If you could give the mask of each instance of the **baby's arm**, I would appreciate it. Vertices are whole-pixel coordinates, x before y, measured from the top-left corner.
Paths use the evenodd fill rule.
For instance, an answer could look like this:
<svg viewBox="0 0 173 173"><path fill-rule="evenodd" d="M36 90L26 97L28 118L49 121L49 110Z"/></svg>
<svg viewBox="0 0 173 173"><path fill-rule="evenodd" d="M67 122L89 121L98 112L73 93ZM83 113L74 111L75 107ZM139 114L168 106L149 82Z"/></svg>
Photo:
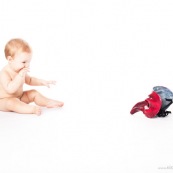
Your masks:
<svg viewBox="0 0 173 173"><path fill-rule="evenodd" d="M57 81L47 81L42 79L34 78L36 77L31 77L28 75L26 75L26 79L25 80L26 84L33 86L47 86L49 89L50 85L50 84L54 84L55 86L56 82Z"/></svg>
<svg viewBox="0 0 173 173"><path fill-rule="evenodd" d="M28 68L25 68L23 69L17 74L13 80L11 80L10 76L6 73L4 73L3 77L2 75L2 79L3 83L2 84L4 88L9 94L13 94L14 93L23 85L25 80L23 79L25 79L25 75L28 71Z"/></svg>

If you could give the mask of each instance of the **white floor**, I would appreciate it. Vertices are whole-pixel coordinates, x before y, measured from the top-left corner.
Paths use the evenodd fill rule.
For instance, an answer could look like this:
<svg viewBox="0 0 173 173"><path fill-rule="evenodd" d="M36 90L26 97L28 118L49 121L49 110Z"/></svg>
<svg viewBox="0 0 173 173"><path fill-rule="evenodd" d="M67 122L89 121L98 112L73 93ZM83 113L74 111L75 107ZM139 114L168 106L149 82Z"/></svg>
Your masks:
<svg viewBox="0 0 173 173"><path fill-rule="evenodd" d="M105 0L81 1L75 0L59 1L24 1L20 0L14 1L7 0L0 2L0 19L1 23L0 42L0 67L6 64L3 51L5 44L10 38L20 37L29 42L33 49L33 57L30 75L46 79L52 79L57 80L57 85L50 88L38 87L33 87L49 97L65 101L64 107L59 109L49 109L43 108L42 116L26 115L0 112L0 172L5 173L94 173L122 173L126 172L143 173L150 172L154 173L165 172L170 172L173 168L173 115L163 118L148 119L140 112L130 116L130 110L135 103L145 99L152 91L152 87L156 85L163 85L173 90L172 64L173 30L172 18L173 14L173 4L172 0L164 1L153 1L149 0L143 1L133 0L129 1L121 0ZM168 109L173 111L173 105ZM25 89L32 88L25 85Z"/></svg>

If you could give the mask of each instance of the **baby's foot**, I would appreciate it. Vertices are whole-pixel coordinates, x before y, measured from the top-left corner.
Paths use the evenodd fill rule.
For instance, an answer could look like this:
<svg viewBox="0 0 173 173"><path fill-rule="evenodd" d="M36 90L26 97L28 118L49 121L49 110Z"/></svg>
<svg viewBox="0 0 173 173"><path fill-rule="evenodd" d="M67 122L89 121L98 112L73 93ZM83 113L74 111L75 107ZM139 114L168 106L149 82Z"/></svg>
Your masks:
<svg viewBox="0 0 173 173"><path fill-rule="evenodd" d="M37 106L34 106L33 113L39 116L40 114L41 116L41 108Z"/></svg>
<svg viewBox="0 0 173 173"><path fill-rule="evenodd" d="M53 100L52 100L48 102L46 106L48 108L54 108L61 107L65 104L64 103L59 101Z"/></svg>

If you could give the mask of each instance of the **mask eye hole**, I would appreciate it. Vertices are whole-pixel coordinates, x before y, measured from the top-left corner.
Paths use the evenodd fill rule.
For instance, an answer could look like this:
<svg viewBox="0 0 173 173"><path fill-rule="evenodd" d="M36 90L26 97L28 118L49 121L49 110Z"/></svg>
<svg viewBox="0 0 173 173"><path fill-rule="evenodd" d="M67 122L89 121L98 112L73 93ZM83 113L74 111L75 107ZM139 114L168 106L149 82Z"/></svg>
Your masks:
<svg viewBox="0 0 173 173"><path fill-rule="evenodd" d="M150 106L146 105L145 104L144 109L148 109L149 107Z"/></svg>

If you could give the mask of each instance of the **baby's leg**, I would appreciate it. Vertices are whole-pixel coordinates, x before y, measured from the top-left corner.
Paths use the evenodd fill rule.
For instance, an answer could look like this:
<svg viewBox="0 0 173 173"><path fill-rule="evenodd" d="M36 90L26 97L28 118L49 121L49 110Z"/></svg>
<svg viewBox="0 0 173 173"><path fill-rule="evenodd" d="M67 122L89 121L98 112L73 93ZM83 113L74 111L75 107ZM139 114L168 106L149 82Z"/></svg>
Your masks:
<svg viewBox="0 0 173 173"><path fill-rule="evenodd" d="M2 99L0 102L1 106L0 105L0 110L5 111L11 111L23 114L35 114L40 115L41 113L41 109L39 107L31 105L25 104L27 103L22 102L17 98L4 98L6 99Z"/></svg>
<svg viewBox="0 0 173 173"><path fill-rule="evenodd" d="M38 92L39 91L33 90L28 90L30 91L25 91L21 99L21 101L26 102L24 103L36 102L34 103L40 106L51 108L61 107L65 104L63 102L47 98Z"/></svg>

